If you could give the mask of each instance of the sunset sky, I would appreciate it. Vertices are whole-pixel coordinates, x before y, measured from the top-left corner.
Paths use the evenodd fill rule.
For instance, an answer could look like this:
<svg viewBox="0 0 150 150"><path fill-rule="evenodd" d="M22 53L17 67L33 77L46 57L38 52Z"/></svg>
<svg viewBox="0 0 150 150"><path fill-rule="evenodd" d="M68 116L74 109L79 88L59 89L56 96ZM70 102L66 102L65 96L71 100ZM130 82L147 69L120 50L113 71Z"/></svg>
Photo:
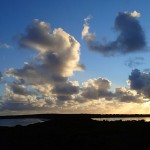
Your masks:
<svg viewBox="0 0 150 150"><path fill-rule="evenodd" d="M0 7L0 96L0 115L13 114L44 113L136 113L150 113L150 21L150 1L146 0L54 0L32 0L28 1L22 0L1 0Z"/></svg>

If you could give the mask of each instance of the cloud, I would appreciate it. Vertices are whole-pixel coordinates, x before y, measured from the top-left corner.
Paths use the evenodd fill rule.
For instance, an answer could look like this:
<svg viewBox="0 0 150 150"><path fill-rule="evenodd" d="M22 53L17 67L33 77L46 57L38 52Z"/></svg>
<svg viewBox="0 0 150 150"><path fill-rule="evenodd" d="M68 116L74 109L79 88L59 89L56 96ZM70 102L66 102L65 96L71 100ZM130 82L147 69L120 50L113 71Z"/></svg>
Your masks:
<svg viewBox="0 0 150 150"><path fill-rule="evenodd" d="M148 68L147 68L143 70L143 72L148 73L150 73L150 69Z"/></svg>
<svg viewBox="0 0 150 150"><path fill-rule="evenodd" d="M25 89L19 85L15 83L10 86L11 85L6 85L5 94L1 100L0 103L0 111L25 111L27 113L29 111L40 111L44 110L44 111L48 110L53 107L54 107L55 103L55 101L49 97L46 98L38 97L31 92L31 91L29 92Z"/></svg>
<svg viewBox="0 0 150 150"><path fill-rule="evenodd" d="M111 81L101 77L88 80L81 85L80 86L78 81L70 81L70 77L73 76L74 72L82 70L84 67L80 63L80 43L71 35L60 28L52 30L48 22L42 22L36 19L28 26L24 34L20 34L17 41L20 47L21 48L28 49L36 51L36 58L30 62L26 62L23 67L18 69L14 68L11 68L6 71L6 75L10 77L9 81L6 85L5 93L0 102L0 110L13 112L22 111L30 112L31 110L40 111L57 112L57 113L70 111L68 112L85 112L92 109L95 110L99 107L95 105L101 105L99 108L103 108L106 109L102 112L107 112L108 108L112 108L113 103L115 105L114 108L116 108L123 103L144 103L143 99L146 94L143 88L137 89L133 86L133 82L136 82L134 77L129 78L130 84L130 88L122 87L117 88L112 92ZM89 33L88 23L89 17L85 19L86 24L81 36L88 41L94 41L95 35ZM3 77L0 73L0 79ZM134 17L130 14L132 19Z"/></svg>
<svg viewBox="0 0 150 150"><path fill-rule="evenodd" d="M110 92L109 90L111 86L111 82L108 80L103 78L100 78L96 79L91 79L86 82L83 83L83 85L81 95L83 98L84 99L101 99L99 98L111 99L113 94L112 94L111 90Z"/></svg>
<svg viewBox="0 0 150 150"><path fill-rule="evenodd" d="M19 83L15 83L14 81L14 83L8 86L7 89L9 87L10 90L15 94L24 95L28 95L32 93L28 90L27 89L25 86Z"/></svg>
<svg viewBox="0 0 150 150"><path fill-rule="evenodd" d="M77 95L77 100L82 103L84 103L88 101L99 100L113 101L117 101L118 103L122 102L127 103L142 103L146 101L143 101L143 98L141 94L138 94L138 92L136 90L130 89L126 87L123 87L115 88L115 90L116 91L112 92L111 87L111 81L105 78L98 78L96 79L90 79L86 82L84 82L82 87L80 89L80 94L79 98Z"/></svg>
<svg viewBox="0 0 150 150"><path fill-rule="evenodd" d="M28 88L20 83L12 83L11 85L7 85L6 90L5 96L5 100L0 103L1 107L0 108L1 111L7 110L12 111L37 111L35 110L42 111L51 111L51 109L57 110L59 113L62 112L89 112L96 111L96 109L101 108L101 112L108 112L107 108L112 109L112 112L116 112L114 108L118 110L119 105L123 106L126 103L131 103L131 105L141 103L141 105L148 101L141 92L133 89L124 87L116 88L114 92L111 91L111 81L105 78L98 77L100 78L90 79L85 82L79 88L79 83L76 81L68 81L52 85L48 83L42 84L32 85L30 92L28 92Z"/></svg>
<svg viewBox="0 0 150 150"><path fill-rule="evenodd" d="M52 98L51 94L52 96L52 92L51 92L53 88L53 85L49 84L50 83L46 83L44 84L40 84L32 85L32 87L37 93L37 94L41 93L39 94L43 97L50 97L51 95L51 99Z"/></svg>
<svg viewBox="0 0 150 150"><path fill-rule="evenodd" d="M0 73L0 82L2 80L3 76L1 72Z"/></svg>
<svg viewBox="0 0 150 150"><path fill-rule="evenodd" d="M140 65L144 64L144 58L142 57L136 57L134 58L129 58L126 62L125 60L125 65L129 67L130 68L135 68L139 66Z"/></svg>
<svg viewBox="0 0 150 150"><path fill-rule="evenodd" d="M13 106L20 107L20 104L23 104L23 107L29 106L30 108L34 108L37 102L37 107L41 107L45 108L50 107L57 103L60 101L74 100L74 95L77 95L79 92L79 83L76 81L69 81L69 77L73 75L74 71L81 71L84 67L79 63L80 55L80 43L72 36L60 28L52 30L51 31L49 23L43 22L36 19L28 26L25 33L19 35L17 41L21 49L22 48L29 49L37 51L36 59L31 62L26 62L23 67L19 69L11 68L6 71L6 76L15 78L11 84L7 85L6 90L5 99L7 104L1 104L6 107L8 105L9 109L10 108L9 104L13 103Z"/></svg>
<svg viewBox="0 0 150 150"><path fill-rule="evenodd" d="M88 16L88 18L87 16L84 20L85 22L83 26L82 34L81 34L83 39L84 39L88 42L86 43L90 42L89 43L93 41L94 41L95 37L95 36L94 32L93 34L89 32L90 28L89 23L88 25L88 21L92 18Z"/></svg>
<svg viewBox="0 0 150 150"><path fill-rule="evenodd" d="M32 63L26 63L22 69L15 69L11 68L5 73L10 76L14 76L17 79L21 79L30 84L35 84L35 83L39 84L48 82L65 81L68 77L72 76L74 71L81 70L84 68L83 65L79 64L80 52L80 45L78 41L72 36L64 31L60 28L56 29L52 32L48 23L44 22L40 22L40 21L36 19L27 27L26 32L25 34L21 34L18 39L18 42L21 48L26 48L35 50L38 52L37 61L38 62Z"/></svg>
<svg viewBox="0 0 150 150"><path fill-rule="evenodd" d="M23 68L19 69L10 68L10 69L6 71L7 76L13 77L18 80L27 84L33 85L40 84L50 83L57 82L66 81L67 78L62 76L63 75L59 74L59 71L62 71L60 70L58 70L58 74L57 71L57 69L59 69L56 65L57 68L55 68L55 64L51 69L50 65L48 66L45 64L39 64L27 63L29 64L25 64Z"/></svg>
<svg viewBox="0 0 150 150"><path fill-rule="evenodd" d="M116 87L115 92L114 96L115 94L114 98L121 102L126 102L126 103L130 102L137 103L142 103L143 101L143 97L140 97L142 96L138 94L136 90L132 90L124 87L120 87L122 88L117 88Z"/></svg>
<svg viewBox="0 0 150 150"><path fill-rule="evenodd" d="M135 11L134 11L130 13L132 17L140 17L141 15L139 12Z"/></svg>
<svg viewBox="0 0 150 150"><path fill-rule="evenodd" d="M27 93L27 89L26 89L20 85L18 85L15 83L14 83L10 85L6 84L5 90L5 94L4 99L7 100L11 101L12 99L12 102L28 102L29 99L33 99L30 97L32 97L28 91Z"/></svg>
<svg viewBox="0 0 150 150"><path fill-rule="evenodd" d="M29 111L33 110L35 111L39 110L38 111L50 109L51 108L46 106L46 102L43 100L36 100L31 102L27 101L28 102L24 101L16 101L17 98L25 99L23 98L25 97L17 96L19 97L15 96L17 97L10 97L11 98L15 98L15 101L14 99L8 100L6 100L2 102L1 103L0 111L7 111L5 110L9 111L7 110L12 111L26 111L26 113Z"/></svg>
<svg viewBox="0 0 150 150"><path fill-rule="evenodd" d="M52 91L54 93L65 95L75 94L79 93L79 85L78 84L76 85L72 83L74 82L69 81L68 82L64 82L65 85L59 84L56 86L55 85L55 89L54 87Z"/></svg>
<svg viewBox="0 0 150 150"><path fill-rule="evenodd" d="M147 98L150 98L150 91L149 93L150 89L150 73L141 72L141 71L137 69L133 69L135 70L132 70L130 77L129 75L129 80L130 88L137 91L139 93L145 94L143 95Z"/></svg>
<svg viewBox="0 0 150 150"><path fill-rule="evenodd" d="M13 47L5 43L0 43L0 49L9 49Z"/></svg>
<svg viewBox="0 0 150 150"><path fill-rule="evenodd" d="M84 38L86 42L88 47L92 50L99 52L105 56L113 56L119 54L124 54L136 52L141 52L145 51L146 44L145 35L145 34L138 20L137 21L137 17L140 17L140 13L139 13L135 11L130 13L126 12L119 12L115 20L114 28L119 34L116 39L116 40L108 42L108 43L97 42L95 39L95 34L90 33L89 31L90 27L88 23L86 22L85 22L82 33L82 37Z"/></svg>

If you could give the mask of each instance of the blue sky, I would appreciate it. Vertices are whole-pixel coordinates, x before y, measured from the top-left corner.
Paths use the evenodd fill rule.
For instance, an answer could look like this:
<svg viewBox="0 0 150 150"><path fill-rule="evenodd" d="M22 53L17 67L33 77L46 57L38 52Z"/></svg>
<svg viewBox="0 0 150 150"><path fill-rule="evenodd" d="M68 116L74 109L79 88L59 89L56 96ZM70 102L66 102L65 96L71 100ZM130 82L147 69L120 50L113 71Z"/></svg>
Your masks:
<svg viewBox="0 0 150 150"><path fill-rule="evenodd" d="M93 76L100 76L98 75L107 76L115 81L115 76L113 72L117 72L118 68L122 68L123 72L121 76L123 77L123 74L129 74L130 70L124 66L124 60L128 58L129 56L125 58L120 57L114 58L106 58L102 57L96 53L90 52L88 51L84 41L81 38L81 33L83 26L83 19L89 15L91 15L93 18L90 23L92 32L96 32L97 38L102 39L100 38L106 37L111 40L117 35L113 32L114 20L118 12L131 11L138 10L141 14L140 22L147 34L146 33L147 41L149 37L147 32L150 32L148 22L148 7L150 2L147 1L141 2L126 0L120 2L119 0L111 1L90 1L90 0L78 2L79 1L72 1L68 0L64 1L37 1L39 2L33 0L30 2L14 0L15 1L1 1L1 13L0 17L2 21L1 24L0 34L1 43L8 43L14 47L10 50L7 50L1 51L1 64L3 64L1 70L7 69L12 66L16 66L20 67L24 61L30 59L29 55L33 55L28 51L18 50L16 43L13 39L17 34L22 33L26 27L32 20L37 18L42 21L49 22L53 28L62 27L66 31L74 36L81 44L81 62L85 63L86 69L86 74L93 74ZM114 77L108 76L108 71L112 69L111 65L113 66L115 65L116 70L109 73ZM3 60L6 55L8 60L10 60L10 56L12 61ZM90 77L90 75L84 75L89 77L84 78L83 74L83 80ZM93 59L94 57L95 61L90 61L89 64L89 59ZM17 60L15 59L17 54ZM124 79L127 78L127 76L123 78ZM140 53L136 55L141 55Z"/></svg>
<svg viewBox="0 0 150 150"><path fill-rule="evenodd" d="M115 92L115 88L126 87L130 90L137 90L131 86L133 85L127 85L126 81L129 79L129 76L134 69L139 69L143 73L144 69L149 69L150 67L149 52L145 52L144 48L140 51L123 54L107 57L100 53L92 50L88 47L85 39L83 39L81 34L83 29L84 19L88 16L92 16L89 21L90 33L96 33L96 41L106 40L109 41L114 41L119 33L115 31L114 26L115 19L119 12L125 13L126 12L130 13L135 11L141 14L137 19L144 32L146 43L146 49L149 50L150 36L150 25L149 8L150 2L147 0L142 1L132 0L112 0L81 0L83 1L75 0L66 0L62 1L58 0L53 1L45 0L32 0L28 1L22 0L1 0L0 10L0 21L1 19L0 28L0 71L3 75L3 79L1 81L1 86L2 102L1 107L8 98L11 102L11 97L6 96L6 89L10 91L14 94L19 94L12 90L14 82L20 82L11 74L9 78L5 73L11 68L18 69L23 68L25 62L34 62L37 55L38 55L39 51L33 50L28 46L24 48L20 46L17 37L22 35L22 39L28 37L24 37L28 26L33 24L31 22L35 19L50 24L50 28L54 29L61 28L67 33L73 36L80 44L80 59L79 63L84 65L85 69L82 71L77 71L73 70L74 74L75 75L67 76L69 81L78 81L81 87L83 82L87 82L87 80L92 79L105 78L109 80L112 84L110 91ZM77 112L92 112L90 104L88 104L88 110L77 109ZM24 86L29 90L31 87L34 92L32 85L26 83ZM143 110L144 113L149 113L148 106L146 103L146 111ZM145 93L142 88L140 91L135 91L141 96L139 92ZM122 108L124 111L124 106L117 111L120 113ZM100 113L102 112L94 110L93 113ZM67 100L60 103L66 104ZM119 100L118 105L123 105ZM101 105L96 103L94 98L95 105ZM5 108L1 110L5 113ZM146 99L150 99L147 95ZM73 112L68 110L65 112ZM101 99L98 96L98 101ZM132 65L128 66L130 62ZM9 88L5 86L8 84ZM135 106L140 108L140 103L139 106ZM53 110L56 111L57 107ZM15 109L14 107L10 112ZM88 103L91 103L90 99ZM115 113L113 111L109 113ZM147 85L143 88L147 87Z"/></svg>

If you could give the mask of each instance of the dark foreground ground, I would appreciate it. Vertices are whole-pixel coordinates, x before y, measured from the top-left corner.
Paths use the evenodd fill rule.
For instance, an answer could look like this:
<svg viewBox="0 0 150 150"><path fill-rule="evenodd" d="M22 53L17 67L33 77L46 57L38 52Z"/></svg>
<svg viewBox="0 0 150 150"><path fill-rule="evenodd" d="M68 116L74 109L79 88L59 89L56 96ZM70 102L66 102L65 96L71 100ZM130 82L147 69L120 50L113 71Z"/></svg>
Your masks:
<svg viewBox="0 0 150 150"><path fill-rule="evenodd" d="M104 121L102 122L94 121L89 118L72 118L66 117L68 118L54 118L50 120L43 123L39 123L31 125L24 127L20 126L12 127L0 127L0 150L20 150L24 149L28 150L32 149L33 150L60 150L64 149L65 150L80 150L78 149L87 150L150 150L150 124L143 121L128 121L124 122L120 121L110 122Z"/></svg>

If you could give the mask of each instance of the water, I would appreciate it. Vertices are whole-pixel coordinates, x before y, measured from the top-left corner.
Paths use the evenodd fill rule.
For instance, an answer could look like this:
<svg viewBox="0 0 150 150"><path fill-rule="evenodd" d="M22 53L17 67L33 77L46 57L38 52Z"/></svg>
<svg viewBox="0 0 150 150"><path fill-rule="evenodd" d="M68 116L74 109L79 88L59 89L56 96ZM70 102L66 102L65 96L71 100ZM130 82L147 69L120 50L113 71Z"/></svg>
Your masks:
<svg viewBox="0 0 150 150"><path fill-rule="evenodd" d="M150 117L120 117L116 118L92 118L92 120L101 121L120 121L118 120L125 121L131 121L135 120L136 121L144 120L146 122L150 122Z"/></svg>
<svg viewBox="0 0 150 150"><path fill-rule="evenodd" d="M0 126L5 126L12 127L17 125L28 126L26 125L37 123L46 121L48 119L34 118L24 118L20 119L21 118L17 119L0 119ZM144 120L146 122L150 122L150 117L117 117L119 118L115 117L117 118L92 118L92 120L101 121L119 121L117 120L126 121L131 121L135 120L137 121Z"/></svg>
<svg viewBox="0 0 150 150"><path fill-rule="evenodd" d="M0 126L5 126L12 127L17 125L28 126L26 125L37 123L47 121L45 119L31 118L24 118L20 119L0 119Z"/></svg>

